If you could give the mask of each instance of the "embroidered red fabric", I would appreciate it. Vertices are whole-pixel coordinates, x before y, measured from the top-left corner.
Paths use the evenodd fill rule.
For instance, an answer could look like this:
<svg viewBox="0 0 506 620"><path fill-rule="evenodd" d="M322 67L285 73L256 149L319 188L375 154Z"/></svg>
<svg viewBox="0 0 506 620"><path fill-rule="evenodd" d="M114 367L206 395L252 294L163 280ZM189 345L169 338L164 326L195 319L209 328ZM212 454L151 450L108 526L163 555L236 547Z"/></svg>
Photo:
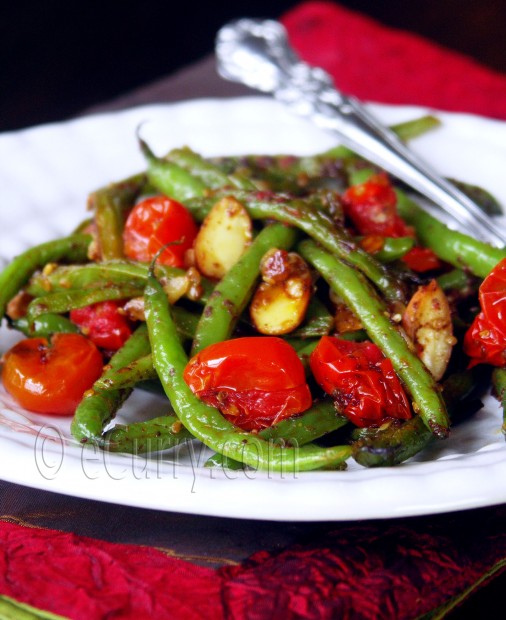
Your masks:
<svg viewBox="0 0 506 620"><path fill-rule="evenodd" d="M275 556L260 551L239 567L227 568L223 572L227 578L222 587L227 620L258 620L281 617L286 620L411 620L437 609L454 597L463 593L506 557L506 534L489 533L491 538L476 540L449 517L447 527L424 525L418 521L414 527L397 523L385 526L372 524L338 527L328 534L325 541L315 545L314 541L288 548Z"/></svg>
<svg viewBox="0 0 506 620"><path fill-rule="evenodd" d="M442 47L414 34L386 27L368 17L344 8L334 3L317 1L299 4L281 19L288 31L291 42L303 59L311 64L323 67L331 74L340 89L363 100L394 104L414 104L443 110L474 113L506 120L506 77L479 64L466 56Z"/></svg>
<svg viewBox="0 0 506 620"><path fill-rule="evenodd" d="M222 617L219 601L221 582L213 571L165 555L159 550L147 547L115 544L48 529L30 528L0 521L0 593L38 608L62 615L73 620L101 620L105 618L120 618L124 620L139 620L145 618L155 618L159 620L196 620L200 619L217 620Z"/></svg>
<svg viewBox="0 0 506 620"><path fill-rule="evenodd" d="M290 620L409 620L436 609L455 597L464 596L483 580L506 566L506 532L502 531L506 509L497 509L497 513L482 522L483 534L474 536L476 523L449 516L432 521L417 519L405 525L400 522L356 524L338 524L333 528L324 527L325 536L317 528L308 540L277 552L260 551L241 565L214 570L197 566L149 547L111 543L48 529L30 528L7 522L0 522L0 593L38 608L62 615L72 620L84 620L156 618L160 620L264 620L269 617Z"/></svg>

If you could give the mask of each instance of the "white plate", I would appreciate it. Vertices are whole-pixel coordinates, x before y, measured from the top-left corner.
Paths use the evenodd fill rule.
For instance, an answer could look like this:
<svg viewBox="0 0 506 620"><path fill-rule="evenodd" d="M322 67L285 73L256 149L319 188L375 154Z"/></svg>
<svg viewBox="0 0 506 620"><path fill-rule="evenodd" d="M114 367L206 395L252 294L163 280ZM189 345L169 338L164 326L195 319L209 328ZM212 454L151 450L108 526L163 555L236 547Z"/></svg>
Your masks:
<svg viewBox="0 0 506 620"><path fill-rule="evenodd" d="M203 468L206 453L196 441L181 450L149 459L96 452L73 443L69 438L69 421L32 415L17 408L2 389L0 393L0 477L13 482L57 492L123 504L199 514L275 520L344 520L429 514L506 502L506 446L500 430L501 418L498 403L491 398L473 420L456 428L448 441L434 443L423 455L395 468L364 469L352 463L347 471L303 473L282 476L268 472L231 472ZM206 155L279 152L303 154L320 151L334 145L334 138L295 118L271 100L257 98L227 100L203 100L164 106L150 106L0 135L0 254L7 259L32 244L68 233L84 217L87 192L110 181L125 177L145 167L135 141L136 128L143 122L142 133L158 153L186 144ZM506 124L468 115L439 114L445 126L413 142L413 147L432 162L441 173L484 185L506 204ZM136 391L118 421L153 417L167 406L161 399ZM373 106L374 111L387 123L413 118L427 111L417 108ZM0 343L2 352L12 343L14 335L3 328Z"/></svg>

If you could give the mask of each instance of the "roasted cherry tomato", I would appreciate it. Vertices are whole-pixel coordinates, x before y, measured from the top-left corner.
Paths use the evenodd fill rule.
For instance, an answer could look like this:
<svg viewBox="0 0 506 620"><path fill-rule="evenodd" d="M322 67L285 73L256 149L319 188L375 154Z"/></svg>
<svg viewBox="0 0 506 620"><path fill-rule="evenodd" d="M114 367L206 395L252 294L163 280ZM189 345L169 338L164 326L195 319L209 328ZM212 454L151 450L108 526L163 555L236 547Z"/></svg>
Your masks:
<svg viewBox="0 0 506 620"><path fill-rule="evenodd" d="M348 188L342 197L345 212L358 232L363 235L380 235L386 237L396 237L412 235L414 230L407 226L397 212L397 198L394 190L386 174L380 173L373 176L365 182Z"/></svg>
<svg viewBox="0 0 506 620"><path fill-rule="evenodd" d="M177 267L183 267L185 252L192 247L198 229L189 211L181 204L169 198L162 196L157 196L146 199L134 206L127 219L123 235L124 243L124 251L127 257L142 262L150 262L157 253L164 245L172 243L159 255L159 263Z"/></svg>
<svg viewBox="0 0 506 620"><path fill-rule="evenodd" d="M486 363L496 366L502 367L506 366L506 259L503 259L490 273L481 284L479 291L479 299L481 310L464 337L464 352L471 357L470 367L480 363Z"/></svg>
<svg viewBox="0 0 506 620"><path fill-rule="evenodd" d="M330 336L323 336L310 358L310 366L316 380L326 392L334 398L338 409L358 427L379 426L389 418L407 419L412 417L407 397L389 359L384 356L376 345L370 342L352 342Z"/></svg>
<svg viewBox="0 0 506 620"><path fill-rule="evenodd" d="M342 198L345 212L350 219L357 232L363 235L377 235L385 237L392 237L415 236L414 229L406 224L397 212L397 197L388 177L385 173L380 173L373 176L364 183L353 186L347 189ZM414 271L423 272L439 268L441 263L431 249L416 247L410 250L402 259Z"/></svg>
<svg viewBox="0 0 506 620"><path fill-rule="evenodd" d="M96 346L81 334L54 334L50 343L44 338L31 338L20 341L5 354L2 375L2 380L6 390L16 399L23 408L37 413L57 415L72 415L84 394L101 375L103 364L102 356Z"/></svg>
<svg viewBox="0 0 506 620"><path fill-rule="evenodd" d="M281 338L273 337L244 337L221 342L207 347L191 359L184 372L184 379L191 389L201 400L219 409L227 419L244 430L253 430L267 427L283 419L305 411L312 405L312 398L305 377L303 365L292 347Z"/></svg>
<svg viewBox="0 0 506 620"><path fill-rule="evenodd" d="M97 303L83 308L75 309L70 312L70 320L78 326L83 334L89 338L94 344L101 348L112 351L119 349L131 335L132 331L131 323L125 314L121 312L122 303L112 300Z"/></svg>
<svg viewBox="0 0 506 620"><path fill-rule="evenodd" d="M405 264L411 269L416 272L423 273L429 271L440 269L442 265L441 261L439 259L430 248L414 247L404 255L402 259Z"/></svg>

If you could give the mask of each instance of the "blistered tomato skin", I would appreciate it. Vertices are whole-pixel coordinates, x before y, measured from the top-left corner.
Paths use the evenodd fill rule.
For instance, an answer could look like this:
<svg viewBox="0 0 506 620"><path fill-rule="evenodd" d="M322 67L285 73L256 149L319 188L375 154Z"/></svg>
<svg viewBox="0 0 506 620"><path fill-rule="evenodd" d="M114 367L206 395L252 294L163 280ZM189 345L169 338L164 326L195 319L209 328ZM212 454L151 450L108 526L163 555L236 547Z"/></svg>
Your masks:
<svg viewBox="0 0 506 620"><path fill-rule="evenodd" d="M3 386L23 408L36 413L63 416L72 415L84 394L101 375L103 366L102 355L93 343L80 334L55 334L49 343L45 338L31 338L20 341L5 354L2 375Z"/></svg>
<svg viewBox="0 0 506 620"><path fill-rule="evenodd" d="M132 329L131 324L127 317L121 312L121 303L114 301L106 301L70 311L70 320L78 326L84 335L92 341L96 346L109 351L115 351L122 347L125 342L132 335Z"/></svg>
<svg viewBox="0 0 506 620"><path fill-rule="evenodd" d="M415 236L414 228L406 224L397 212L397 197L393 187L386 173L378 173L365 182L348 188L342 197L344 210L358 232L363 235L378 235L384 237L392 237ZM420 273L440 268L441 263L432 250L427 248L413 247L402 259L412 270Z"/></svg>
<svg viewBox="0 0 506 620"><path fill-rule="evenodd" d="M219 409L228 420L244 430L260 430L288 417L301 413L310 407L312 403L311 393L306 382L304 369L293 348L281 338L273 337L245 337L218 343L210 346L200 352L190 360L185 370L184 379L195 394L206 403Z"/></svg>
<svg viewBox="0 0 506 620"><path fill-rule="evenodd" d="M192 247L198 231L197 226L188 210L180 203L164 196L156 196L144 200L133 207L127 219L123 235L125 255L129 258L142 262L150 262L161 248L167 244L171 244L159 255L158 263L176 267L184 267L184 253Z"/></svg>
<svg viewBox="0 0 506 620"><path fill-rule="evenodd" d="M393 188L386 174L382 173L373 176L364 183L348 188L343 195L343 205L346 213L359 233L366 235L374 234L389 237L398 237L412 234L412 229L406 225L397 212L397 199Z"/></svg>
<svg viewBox="0 0 506 620"><path fill-rule="evenodd" d="M502 259L481 284L479 291L479 299L481 311L476 317L473 323L465 335L464 342L464 352L471 358L470 367L480 363L485 363L500 367L506 367L506 259Z"/></svg>
<svg viewBox="0 0 506 620"><path fill-rule="evenodd" d="M423 273L434 270L440 269L442 265L441 262L430 248L414 247L401 259L412 270L419 273Z"/></svg>
<svg viewBox="0 0 506 620"><path fill-rule="evenodd" d="M347 341L330 336L325 336L320 341L310 358L311 370L316 380L326 392L334 398L337 409L349 418L358 427L379 426L390 418L407 419L411 417L409 402L406 395L389 359L385 358L377 346L369 342L357 343Z"/></svg>

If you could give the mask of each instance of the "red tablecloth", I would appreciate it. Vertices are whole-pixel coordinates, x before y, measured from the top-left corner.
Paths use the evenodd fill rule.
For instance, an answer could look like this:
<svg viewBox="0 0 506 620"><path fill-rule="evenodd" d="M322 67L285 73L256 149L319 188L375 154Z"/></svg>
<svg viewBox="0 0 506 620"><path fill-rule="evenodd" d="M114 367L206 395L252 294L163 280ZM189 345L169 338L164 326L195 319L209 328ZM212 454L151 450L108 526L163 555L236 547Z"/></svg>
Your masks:
<svg viewBox="0 0 506 620"><path fill-rule="evenodd" d="M363 15L351 11L331 2L308 2L300 5L284 16L282 20L289 33L291 42L304 60L316 66L321 66L331 74L340 89L363 100L394 104L415 104L443 110L474 113L506 120L506 76L479 65L471 59L435 44L411 33L388 28Z"/></svg>
<svg viewBox="0 0 506 620"><path fill-rule="evenodd" d="M0 594L76 620L100 620L104 618L175 620L264 620L268 618L329 620L340 619L386 620L418 618L424 614L456 605L506 567L506 534L504 527L506 508L502 506L481 523L460 516L449 516L432 522L422 519L407 522L344 524L321 528L324 536L312 536L307 540L275 552L260 551L240 565L214 570L168 556L161 550L149 547L111 543L48 529L31 528L0 521Z"/></svg>

